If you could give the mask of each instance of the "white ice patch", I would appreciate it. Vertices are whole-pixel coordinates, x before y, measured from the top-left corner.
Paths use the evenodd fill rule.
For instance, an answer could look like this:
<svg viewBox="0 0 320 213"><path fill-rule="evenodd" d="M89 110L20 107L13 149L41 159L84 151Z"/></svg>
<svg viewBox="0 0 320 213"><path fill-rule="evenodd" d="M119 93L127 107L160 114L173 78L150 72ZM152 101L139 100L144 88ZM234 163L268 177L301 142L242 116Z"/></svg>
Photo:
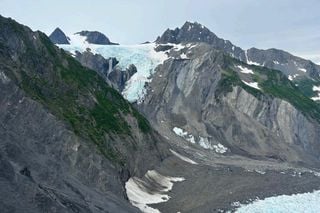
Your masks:
<svg viewBox="0 0 320 213"><path fill-rule="evenodd" d="M187 55L184 53L183 52L180 56L181 59L188 59Z"/></svg>
<svg viewBox="0 0 320 213"><path fill-rule="evenodd" d="M174 133L179 136L192 143L195 144L195 139L193 135L191 134L190 134L182 129L178 127L174 127L173 130Z"/></svg>
<svg viewBox="0 0 320 213"><path fill-rule="evenodd" d="M136 206L138 208L143 212L148 213L160 213L159 210L148 206L148 204L154 204L158 203L167 202L171 197L165 193L172 189L174 182L180 182L186 180L181 177L170 177L164 176L154 170L150 170L145 175L146 181L136 177L133 177L128 180L125 185L126 191L128 198L132 205ZM159 186L159 188L155 190L153 186Z"/></svg>
<svg viewBox="0 0 320 213"><path fill-rule="evenodd" d="M207 138L201 137L200 136L199 145L205 149L208 149L213 150L214 148L211 144Z"/></svg>
<svg viewBox="0 0 320 213"><path fill-rule="evenodd" d="M320 191L313 191L315 192L308 193L288 195L283 195L272 197L267 198L262 200L257 200L250 204L244 205L240 204L240 208L235 211L238 213L254 213L258 212L269 213L288 213L286 212L296 213L303 212L316 213L320 212Z"/></svg>
<svg viewBox="0 0 320 213"><path fill-rule="evenodd" d="M170 149L171 153L172 153L177 157L182 160L191 164L197 165L199 163L197 163L189 158L182 155Z"/></svg>
<svg viewBox="0 0 320 213"><path fill-rule="evenodd" d="M254 74L254 72L250 69L249 69L246 67L244 67L240 65L236 66L240 69L240 72L247 74Z"/></svg>
<svg viewBox="0 0 320 213"><path fill-rule="evenodd" d="M261 90L261 88L259 87L257 82L247 82L243 80L242 81L242 82L251 87L256 89Z"/></svg>
<svg viewBox="0 0 320 213"><path fill-rule="evenodd" d="M299 76L299 74L295 74L293 75L289 75L288 78L290 81L294 80L295 78Z"/></svg>
<svg viewBox="0 0 320 213"><path fill-rule="evenodd" d="M303 72L307 72L308 71L304 68L298 68L298 70Z"/></svg>
<svg viewBox="0 0 320 213"><path fill-rule="evenodd" d="M106 58L113 57L117 58L119 62L118 66L123 70L129 67L129 65L134 64L137 68L137 72L129 80L126 84L125 88L122 94L129 102L137 102L138 104L142 102L146 93L145 84L151 81L150 77L155 73L155 69L158 65L163 63L168 57L165 52L158 52L153 49L157 46L155 43L135 45L101 45L91 44L86 41L86 37L75 34L77 35L72 35L70 40L71 44L69 45L57 45L60 47L74 54L75 51L84 52L88 47L93 53L100 54Z"/></svg>
<svg viewBox="0 0 320 213"><path fill-rule="evenodd" d="M227 152L228 148L224 147L223 145L219 143L218 145L213 145L213 146L215 150L215 152L222 154L226 152Z"/></svg>
<svg viewBox="0 0 320 213"><path fill-rule="evenodd" d="M208 149L213 150L217 153L222 154L226 152L227 152L228 148L224 146L220 143L219 143L216 145L212 145L207 138L200 137L199 144L199 145L205 149Z"/></svg>
<svg viewBox="0 0 320 213"><path fill-rule="evenodd" d="M313 91L314 91L318 92L318 96L317 96L310 98L315 101L320 101L320 86L313 86Z"/></svg>

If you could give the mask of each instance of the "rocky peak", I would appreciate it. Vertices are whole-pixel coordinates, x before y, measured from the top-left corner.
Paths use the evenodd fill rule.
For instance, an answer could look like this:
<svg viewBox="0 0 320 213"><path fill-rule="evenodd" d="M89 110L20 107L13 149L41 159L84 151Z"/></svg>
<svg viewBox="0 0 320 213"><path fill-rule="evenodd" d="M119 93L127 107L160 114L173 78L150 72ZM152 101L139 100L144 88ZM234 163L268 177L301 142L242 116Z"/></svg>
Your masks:
<svg viewBox="0 0 320 213"><path fill-rule="evenodd" d="M55 44L70 44L69 41L68 37L65 34L58 26L50 35L49 37L51 41Z"/></svg>
<svg viewBox="0 0 320 213"><path fill-rule="evenodd" d="M231 56L241 60L245 60L245 56L244 51L240 48L232 44L230 41L219 38L216 34L209 30L208 28L201 24L196 22L192 23L187 21L181 28L177 28L173 30L168 29L160 36L155 41L160 44L169 43L176 43L174 44L182 43L186 43L201 42L206 43L211 45L215 48L231 55Z"/></svg>
<svg viewBox="0 0 320 213"><path fill-rule="evenodd" d="M114 43L109 40L109 38L102 33L97 31L82 31L74 34L79 34L80 36L84 36L86 37L86 41L92 44L110 45L119 45L116 43Z"/></svg>

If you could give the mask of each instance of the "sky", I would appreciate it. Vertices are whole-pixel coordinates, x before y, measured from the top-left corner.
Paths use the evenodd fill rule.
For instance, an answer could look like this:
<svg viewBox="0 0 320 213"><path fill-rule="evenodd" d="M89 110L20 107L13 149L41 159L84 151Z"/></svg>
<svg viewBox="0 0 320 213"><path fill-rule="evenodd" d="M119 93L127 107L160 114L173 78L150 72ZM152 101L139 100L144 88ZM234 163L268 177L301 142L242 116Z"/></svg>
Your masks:
<svg viewBox="0 0 320 213"><path fill-rule="evenodd" d="M0 14L6 17L11 17L35 30L40 30L49 34L58 26L68 35L82 30L96 30L102 32L109 37L111 41L123 44L134 44L154 40L168 28L181 27L185 21L196 21L204 25L221 38L229 40L236 45L245 48L255 47L263 49L272 48L282 49L297 55L308 58L320 63L320 0L314 0L186 0L79 0L0 0Z"/></svg>

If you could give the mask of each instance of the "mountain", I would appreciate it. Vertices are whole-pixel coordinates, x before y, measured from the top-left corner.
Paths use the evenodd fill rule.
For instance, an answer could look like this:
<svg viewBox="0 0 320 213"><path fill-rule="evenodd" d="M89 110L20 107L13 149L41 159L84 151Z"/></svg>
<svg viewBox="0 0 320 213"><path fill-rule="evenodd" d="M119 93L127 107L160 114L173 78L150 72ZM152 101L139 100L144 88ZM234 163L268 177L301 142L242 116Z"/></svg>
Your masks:
<svg viewBox="0 0 320 213"><path fill-rule="evenodd" d="M11 212L139 212L129 204L125 191L125 182L133 175L143 175L146 171L159 163L166 155L164 139L153 130L146 119L141 115L117 92L108 86L103 79L96 72L82 66L72 57L64 51L54 46L46 35L40 32L33 32L28 27L21 25L10 19L0 17L0 119L1 123L0 132L1 137L0 156L0 182L1 186L0 205L2 211Z"/></svg>
<svg viewBox="0 0 320 213"><path fill-rule="evenodd" d="M108 37L106 37L103 33L96 31L82 31L74 34L78 35L83 36L87 42L91 44L108 45L119 45L116 43L114 43L110 41Z"/></svg>
<svg viewBox="0 0 320 213"><path fill-rule="evenodd" d="M204 26L196 22L194 23L190 22L186 22L181 28L177 28L174 30L168 29L160 36L156 39L156 43L161 44L172 43L176 44L183 43L202 42L207 43L211 45L215 48L223 51L233 56L242 60L245 60L245 56L244 51L240 48L234 45L229 41L220 38Z"/></svg>
<svg viewBox="0 0 320 213"><path fill-rule="evenodd" d="M60 28L56 28L50 35L49 37L52 42L56 44L70 44L69 41L68 37L65 34Z"/></svg>
<svg viewBox="0 0 320 213"><path fill-rule="evenodd" d="M221 50L234 58L238 59L248 64L267 67L271 69L276 69L282 71L288 78L296 83L304 94L311 98L315 99L319 96L318 91L314 89L320 85L320 66L310 61L293 55L283 50L274 49L263 50L255 48L251 48L247 50L244 50L232 44L230 41L222 39L217 36L206 27L198 23L187 22L180 28L173 30L168 29L160 36L155 40L159 44L173 43L178 44L182 43L203 42L211 45L216 49Z"/></svg>
<svg viewBox="0 0 320 213"><path fill-rule="evenodd" d="M218 37L200 24L187 22L183 27L175 30L168 30L153 43L127 46L123 45L114 46L102 45L98 47L89 44L83 45L57 45L67 51L85 66L90 67L106 77L105 81L112 85L109 73L120 73L114 70L125 70L133 64L136 69L131 77L127 76L124 90L117 88L128 101L132 102L141 113L146 116L152 127L168 140L171 154L153 169L141 176L135 175L126 182L126 192L131 203L144 212L223 212L237 209L241 203L247 203L257 197L261 199L275 195L308 192L319 189L319 151L320 106L302 91L284 70L277 70L266 67L253 55L252 50L245 51ZM283 51L276 51L278 62L286 60L299 60L296 58L282 59ZM260 57L273 58L269 54ZM82 57L90 59L83 61ZM111 66L113 71L108 71Z"/></svg>
<svg viewBox="0 0 320 213"><path fill-rule="evenodd" d="M207 31L208 42L195 41L198 29L204 34L206 28L196 23L191 23L174 33L176 40L136 45L94 45L78 34L70 36L70 44L54 44L41 32L34 32L10 19L0 17L0 182L1 188L0 209L9 212L212 212L231 212L257 199L308 192L311 197L318 197L320 183L319 172L320 106L306 95L284 72L266 67L254 65L249 52L239 50L238 58L230 52L236 48ZM189 35L188 27L194 25L195 30Z"/></svg>

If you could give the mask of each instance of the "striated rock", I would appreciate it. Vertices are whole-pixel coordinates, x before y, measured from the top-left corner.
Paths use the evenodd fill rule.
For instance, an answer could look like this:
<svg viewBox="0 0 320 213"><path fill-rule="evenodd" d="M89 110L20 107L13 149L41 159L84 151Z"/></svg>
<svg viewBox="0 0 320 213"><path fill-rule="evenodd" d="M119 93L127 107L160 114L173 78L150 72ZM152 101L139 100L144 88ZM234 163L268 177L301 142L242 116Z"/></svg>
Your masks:
<svg viewBox="0 0 320 213"><path fill-rule="evenodd" d="M127 200L123 184L133 175L143 175L146 171L159 163L166 155L166 145L162 143L163 139L150 126L147 120L141 115L95 72L83 66L64 51L54 46L42 32L33 32L27 27L21 25L10 19L0 17L0 160L0 209L5 209L11 212L138 212L136 208L132 207Z"/></svg>
<svg viewBox="0 0 320 213"><path fill-rule="evenodd" d="M116 89L117 91L122 92L124 88L126 83L131 77L131 76L137 72L137 69L133 64L129 66L126 70L121 70L119 67L115 66L119 63L118 62L116 58L112 58L106 59L102 56L99 54L94 54L89 51L85 51L87 52L79 53L81 52L76 52L76 58L82 65L87 67L98 72L106 81L109 85Z"/></svg>
<svg viewBox="0 0 320 213"><path fill-rule="evenodd" d="M318 159L320 135L317 131L320 127L318 118L319 108L316 104L301 94L281 73L263 68L253 66L249 67L260 79L264 79L265 83L261 83L262 91L260 92L244 84L243 79L254 82L254 78L250 78L250 74L236 74L235 69L241 62L225 56L224 52L214 50L200 51L206 49L205 45L196 45L189 55L189 60L169 59L163 65L158 67L158 71L162 76L155 75L149 86L148 93L140 109L152 122L159 131L166 135L171 134L173 127L180 127L195 137L195 141L199 148L203 137L210 142L206 148L220 143L229 149L234 154L263 159L270 158L288 162L307 164L318 167ZM277 89L273 89L277 84L287 87L288 96L278 96ZM312 110L306 110L296 102L302 102L317 111L316 119L312 114ZM291 91L297 94L296 98L290 99ZM270 81L276 84L269 88ZM298 96L304 98L298 101Z"/></svg>

